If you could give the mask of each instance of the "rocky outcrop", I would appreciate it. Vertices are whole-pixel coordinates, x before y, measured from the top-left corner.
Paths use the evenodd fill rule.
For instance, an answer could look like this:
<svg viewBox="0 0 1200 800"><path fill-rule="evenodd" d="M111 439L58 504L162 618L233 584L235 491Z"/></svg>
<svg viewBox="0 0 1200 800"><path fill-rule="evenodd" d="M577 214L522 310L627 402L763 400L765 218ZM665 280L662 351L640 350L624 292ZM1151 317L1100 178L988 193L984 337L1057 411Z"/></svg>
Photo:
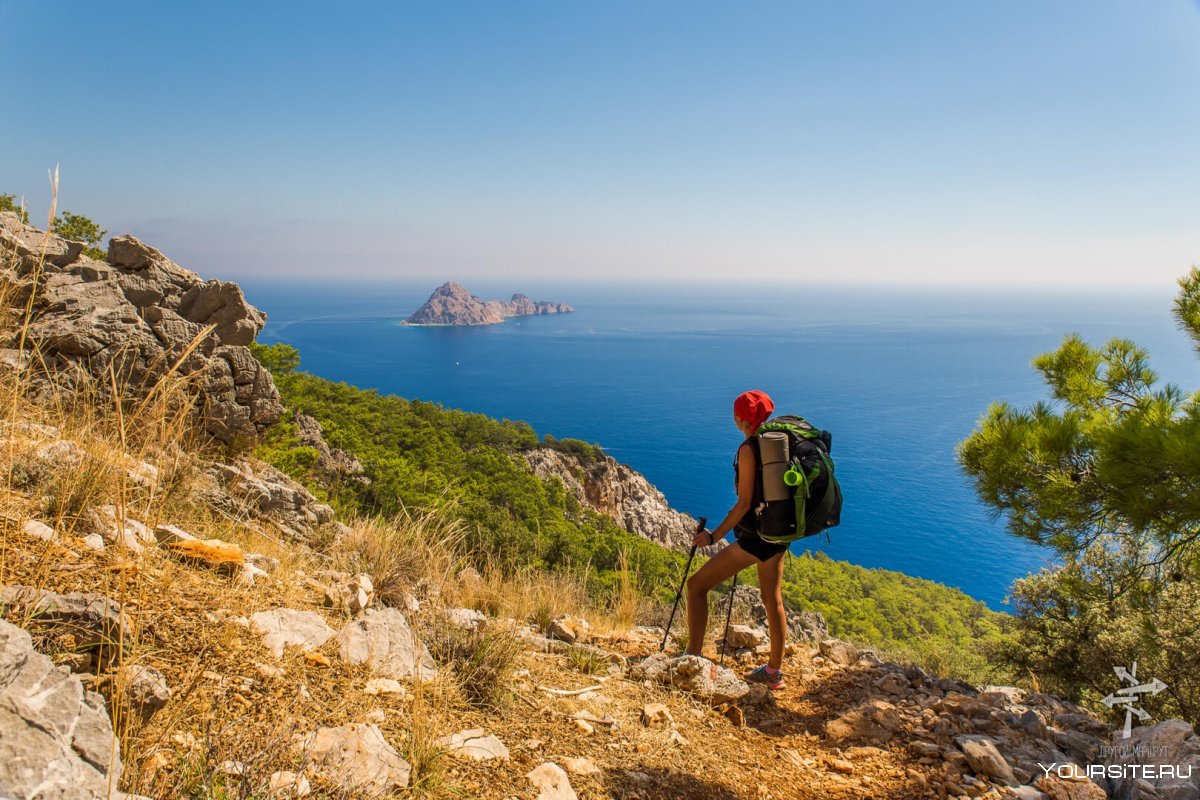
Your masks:
<svg viewBox="0 0 1200 800"><path fill-rule="evenodd" d="M131 640L130 629L122 608L112 599L96 594L82 593L61 594L28 586L11 585L0 588L0 606L15 608L28 618L42 625L58 626L70 632L79 651L113 647L123 641L127 643Z"/></svg>
<svg viewBox="0 0 1200 800"><path fill-rule="evenodd" d="M497 324L511 317L573 312L573 308L566 304L543 301L534 301L524 294L514 294L509 302L494 300L485 301L470 294L462 285L452 282L447 282L434 291L424 305L405 320L406 324L434 326L469 326Z"/></svg>
<svg viewBox="0 0 1200 800"><path fill-rule="evenodd" d="M46 391L56 382L69 389L78 385L84 373L95 386L107 391L110 368L126 397L145 394L168 373L188 378L197 401L195 410L205 432L226 444L251 439L278 420L283 410L270 375L247 349L265 323L265 315L247 303L238 285L218 280L205 280L131 236L113 236L105 262L82 255L82 244L68 242L24 223L15 213L0 213L0 252L15 254L15 280L20 288L15 300L23 305L33 293L34 311L24 347L39 354L37 375ZM18 340L2 344L9 349L8 363L20 363L21 354L14 353Z"/></svg>
<svg viewBox="0 0 1200 800"><path fill-rule="evenodd" d="M113 790L122 772L119 748L101 695L85 690L79 679L63 668L56 668L49 658L34 651L29 633L0 619L0 797L46 800L82 800L126 796Z"/></svg>
<svg viewBox="0 0 1200 800"><path fill-rule="evenodd" d="M539 447L526 452L525 457L534 473L542 479L557 479L585 507L608 516L627 531L668 547L676 548L689 547L697 521L690 516L671 508L664 495L638 472L606 455L587 463L578 455L547 447Z"/></svg>
<svg viewBox="0 0 1200 800"><path fill-rule="evenodd" d="M714 705L735 701L747 695L750 690L746 682L737 677L731 670L700 656L686 655L672 657L665 653L656 653L638 663L631 671L632 677L665 684L689 693Z"/></svg>
<svg viewBox="0 0 1200 800"><path fill-rule="evenodd" d="M301 445L311 447L317 452L317 467L327 474L340 477L359 476L357 480L368 480L360 475L364 469L360 461L351 454L343 450L331 447L325 440L320 422L316 418L296 412L294 419L297 429L297 439Z"/></svg>
<svg viewBox="0 0 1200 800"><path fill-rule="evenodd" d="M315 530L334 522L334 512L330 506L321 502L309 491L287 475L263 462L240 460L229 463L214 462L207 466L206 471L210 484L200 490L201 499L231 516L241 519L252 518L276 526L292 540L308 540Z"/></svg>
<svg viewBox="0 0 1200 800"><path fill-rule="evenodd" d="M1200 738L1189 724L1180 720L1169 720L1155 724L1134 729L1129 739L1123 739L1120 733L1114 733L1106 762L1109 777L1107 787L1111 797L1119 800L1200 800Z"/></svg>

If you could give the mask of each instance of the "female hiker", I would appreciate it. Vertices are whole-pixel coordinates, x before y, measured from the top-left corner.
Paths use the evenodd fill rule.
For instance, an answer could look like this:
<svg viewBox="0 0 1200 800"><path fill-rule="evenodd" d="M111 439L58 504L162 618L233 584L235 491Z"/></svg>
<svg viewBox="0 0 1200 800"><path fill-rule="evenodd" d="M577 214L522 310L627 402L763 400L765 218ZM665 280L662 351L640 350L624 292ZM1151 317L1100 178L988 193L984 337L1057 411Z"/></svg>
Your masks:
<svg viewBox="0 0 1200 800"><path fill-rule="evenodd" d="M734 423L746 438L738 449L735 462L737 501L721 523L711 531L701 531L694 536L694 544L699 547L712 546L732 530L736 538L734 543L724 548L687 580L688 654L701 655L708 617L708 591L751 564L757 567L762 600L766 610L770 640L770 652L767 664L746 675L746 680L765 684L773 690L784 687L784 677L781 669L786 631L785 615L781 591L784 555L788 545L768 543L756 534L755 509L762 500L762 488L758 473L759 456L754 436L759 426L769 418L774 409L773 401L764 392L753 390L738 395L733 405Z"/></svg>

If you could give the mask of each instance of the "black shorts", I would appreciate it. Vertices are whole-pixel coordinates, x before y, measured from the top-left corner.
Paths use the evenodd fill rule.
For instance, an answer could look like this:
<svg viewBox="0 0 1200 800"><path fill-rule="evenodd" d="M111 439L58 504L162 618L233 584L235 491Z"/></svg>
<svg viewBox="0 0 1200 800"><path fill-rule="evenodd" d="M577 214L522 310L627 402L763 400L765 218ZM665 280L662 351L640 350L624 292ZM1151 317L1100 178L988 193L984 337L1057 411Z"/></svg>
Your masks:
<svg viewBox="0 0 1200 800"><path fill-rule="evenodd" d="M788 545L768 542L760 537L754 532L739 528L735 530L737 544L760 561L764 562L787 550Z"/></svg>

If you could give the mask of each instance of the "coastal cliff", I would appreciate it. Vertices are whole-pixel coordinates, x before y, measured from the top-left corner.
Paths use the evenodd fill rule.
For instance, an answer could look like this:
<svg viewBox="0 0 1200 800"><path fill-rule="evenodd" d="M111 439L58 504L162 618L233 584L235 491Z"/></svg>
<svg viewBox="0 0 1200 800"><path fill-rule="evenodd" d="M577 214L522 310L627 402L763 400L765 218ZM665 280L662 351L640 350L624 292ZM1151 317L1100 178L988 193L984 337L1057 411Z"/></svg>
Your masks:
<svg viewBox="0 0 1200 800"><path fill-rule="evenodd" d="M565 488L585 507L605 515L629 532L667 547L679 549L690 546L692 533L698 523L694 518L671 507L663 494L639 472L607 455L600 455L598 459L587 459L577 454L564 452L550 447L539 447L524 454L533 472L542 479L559 479Z"/></svg>
<svg viewBox="0 0 1200 800"><path fill-rule="evenodd" d="M1200 741L1188 723L1170 720L1136 728L1131 739L1079 705L1039 692L962 680L826 636L823 618L795 613L783 664L788 689L774 694L737 676L762 660L769 646L752 590L743 590L727 635L715 625L700 657L659 652L667 606L621 581L637 569L609 570L614 583L587 594L603 553L639 544L664 562L651 584L670 593L684 568L680 554L587 524L585 508L652 542L679 547L694 524L637 472L581 442L540 443L529 426L378 395L294 372L298 359L252 342L265 320L233 284L203 280L132 237L116 237L102 261L9 215L0 217L0 408L0 475L7 475L0 518L0 752L0 797L330 797L429 796L429 786L466 797L712 797L736 800L1010 797L1082 800L1197 797ZM483 552L463 545L463 528L433 512L409 513L425 499L480 512L478 532L504 534ZM336 474L337 511L284 471L295 475ZM945 605L932 615L907 608L906 623L951 621ZM851 610L861 617L883 590L873 583ZM569 520L552 515L565 492L578 501ZM518 538L517 514L531 514L532 537ZM509 572L494 568L498 554L519 560ZM840 583L828 581L808 596L830 595ZM585 575L546 566L587 564ZM1169 767L1145 777L1146 760Z"/></svg>
<svg viewBox="0 0 1200 800"><path fill-rule="evenodd" d="M432 326L472 326L498 324L511 317L574 312L574 308L566 304L547 301L533 301L525 294L514 294L510 301L483 300L473 295L463 286L454 282L447 282L434 291L424 305L405 320L406 324Z"/></svg>

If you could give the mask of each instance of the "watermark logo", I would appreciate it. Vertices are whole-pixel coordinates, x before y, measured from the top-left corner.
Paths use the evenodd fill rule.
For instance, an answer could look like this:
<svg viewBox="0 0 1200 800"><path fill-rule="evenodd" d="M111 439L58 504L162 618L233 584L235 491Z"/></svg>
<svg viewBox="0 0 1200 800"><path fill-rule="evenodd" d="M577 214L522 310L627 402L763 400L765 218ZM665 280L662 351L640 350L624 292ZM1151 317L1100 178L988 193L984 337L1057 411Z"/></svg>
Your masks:
<svg viewBox="0 0 1200 800"><path fill-rule="evenodd" d="M1147 683L1138 684L1137 671L1137 664L1135 660L1129 669L1120 665L1113 668L1117 677L1128 684L1101 700L1109 708L1125 706L1126 717L1123 729L1123 738L1130 739L1132 728L1132 719L1136 715L1141 722L1150 718L1150 714L1135 704L1141 700L1143 694L1156 695L1167 688L1167 684L1156 678Z"/></svg>

